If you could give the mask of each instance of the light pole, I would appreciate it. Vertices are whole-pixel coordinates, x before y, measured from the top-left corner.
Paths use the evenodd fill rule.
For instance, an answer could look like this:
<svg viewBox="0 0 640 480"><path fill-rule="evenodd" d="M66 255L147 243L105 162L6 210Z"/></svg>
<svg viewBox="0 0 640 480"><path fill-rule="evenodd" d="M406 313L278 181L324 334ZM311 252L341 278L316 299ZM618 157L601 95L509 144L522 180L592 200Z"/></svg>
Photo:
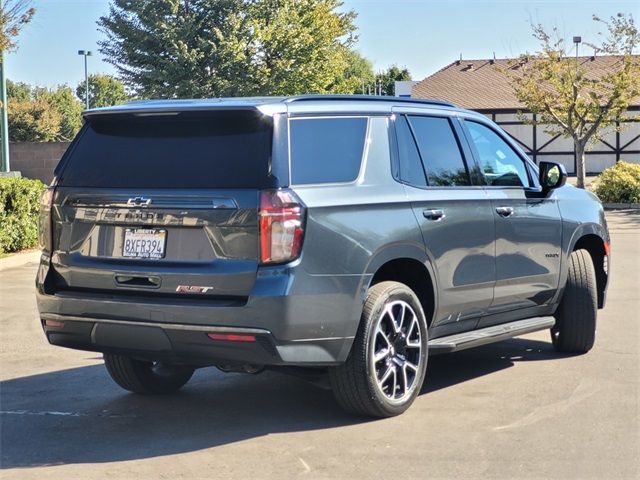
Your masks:
<svg viewBox="0 0 640 480"><path fill-rule="evenodd" d="M1 151L1 157L0 172L10 172L9 146L8 129L7 106L6 83L5 73L4 56L2 52L0 52L0 100L1 104L0 119Z"/></svg>
<svg viewBox="0 0 640 480"><path fill-rule="evenodd" d="M573 43L575 44L576 54L576 62L578 62L578 51L579 45L581 42L581 36L574 36L573 39Z"/></svg>
<svg viewBox="0 0 640 480"><path fill-rule="evenodd" d="M80 55L84 56L85 83L85 95L86 109L89 109L89 86L88 75L87 58L88 56L92 56L92 52L87 50L88 51L82 50L78 50L78 55Z"/></svg>

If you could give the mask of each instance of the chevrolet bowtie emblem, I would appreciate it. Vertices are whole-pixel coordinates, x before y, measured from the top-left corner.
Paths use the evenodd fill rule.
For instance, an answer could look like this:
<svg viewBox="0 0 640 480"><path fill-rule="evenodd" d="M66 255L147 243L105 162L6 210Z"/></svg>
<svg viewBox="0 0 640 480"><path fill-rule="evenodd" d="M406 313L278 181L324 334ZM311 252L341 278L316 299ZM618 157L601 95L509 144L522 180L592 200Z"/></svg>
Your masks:
<svg viewBox="0 0 640 480"><path fill-rule="evenodd" d="M140 197L136 197L132 198L127 199L127 205L130 206L148 206L150 205L152 201L150 198Z"/></svg>

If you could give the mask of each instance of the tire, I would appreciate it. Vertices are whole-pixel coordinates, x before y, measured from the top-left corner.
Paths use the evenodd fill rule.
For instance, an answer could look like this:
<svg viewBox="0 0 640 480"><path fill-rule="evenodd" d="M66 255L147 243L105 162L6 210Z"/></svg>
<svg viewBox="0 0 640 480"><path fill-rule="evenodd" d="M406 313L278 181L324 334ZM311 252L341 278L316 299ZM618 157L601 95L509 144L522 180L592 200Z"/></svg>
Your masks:
<svg viewBox="0 0 640 480"><path fill-rule="evenodd" d="M571 253L568 260L568 277L561 302L555 314L556 324L551 330L551 336L553 345L557 351L571 353L586 353L593 347L595 339L597 310L597 296L595 271L590 254L585 249L580 249Z"/></svg>
<svg viewBox="0 0 640 480"><path fill-rule="evenodd" d="M106 353L103 355L106 368L113 380L122 388L138 394L166 394L175 392L188 382L194 372L194 367L171 365L159 362L147 362L120 355Z"/></svg>
<svg viewBox="0 0 640 480"><path fill-rule="evenodd" d="M369 290L364 306L359 327L350 354L344 364L329 369L330 383L337 402L348 412L358 415L372 417L389 417L401 414L411 405L419 393L424 380L428 355L428 340L427 325L422 307L414 292L402 283L387 281L372 286Z"/></svg>

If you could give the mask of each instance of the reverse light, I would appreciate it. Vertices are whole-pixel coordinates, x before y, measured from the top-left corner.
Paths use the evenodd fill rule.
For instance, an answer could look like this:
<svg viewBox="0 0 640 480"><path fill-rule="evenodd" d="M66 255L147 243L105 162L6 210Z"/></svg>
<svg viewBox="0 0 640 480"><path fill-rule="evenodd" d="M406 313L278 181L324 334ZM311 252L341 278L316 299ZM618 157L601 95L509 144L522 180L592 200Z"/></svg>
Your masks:
<svg viewBox="0 0 640 480"><path fill-rule="evenodd" d="M53 252L52 217L52 208L55 191L55 187L49 187L44 192L41 198L40 205L40 214L38 228L38 234L39 244L41 249L49 252Z"/></svg>
<svg viewBox="0 0 640 480"><path fill-rule="evenodd" d="M285 263L294 260L300 255L304 232L305 208L301 201L292 191L285 189L281 190L268 190L260 192L259 222L260 236L260 263L265 264Z"/></svg>

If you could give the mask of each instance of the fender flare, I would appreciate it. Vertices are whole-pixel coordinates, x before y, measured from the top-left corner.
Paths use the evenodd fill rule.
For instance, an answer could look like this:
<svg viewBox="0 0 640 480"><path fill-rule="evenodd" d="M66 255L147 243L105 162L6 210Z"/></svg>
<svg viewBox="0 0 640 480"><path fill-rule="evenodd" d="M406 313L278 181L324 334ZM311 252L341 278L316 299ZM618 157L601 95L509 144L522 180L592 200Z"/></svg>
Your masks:
<svg viewBox="0 0 640 480"><path fill-rule="evenodd" d="M572 233L570 239L566 244L566 248L562 262L559 281L559 286L553 303L558 303L562 297L568 276L568 260L570 255L573 251L579 239L587 235L594 235L600 238L604 244L610 238L606 230L602 225L595 223L585 223L579 225Z"/></svg>
<svg viewBox="0 0 640 480"><path fill-rule="evenodd" d="M385 264L393 260L408 259L418 261L426 268L429 275L433 291L434 312L437 312L438 304L438 284L435 266L431 253L425 248L423 244L411 243L393 243L385 246L374 253L370 258L365 269L360 287L361 297L363 302L372 280L376 272Z"/></svg>

